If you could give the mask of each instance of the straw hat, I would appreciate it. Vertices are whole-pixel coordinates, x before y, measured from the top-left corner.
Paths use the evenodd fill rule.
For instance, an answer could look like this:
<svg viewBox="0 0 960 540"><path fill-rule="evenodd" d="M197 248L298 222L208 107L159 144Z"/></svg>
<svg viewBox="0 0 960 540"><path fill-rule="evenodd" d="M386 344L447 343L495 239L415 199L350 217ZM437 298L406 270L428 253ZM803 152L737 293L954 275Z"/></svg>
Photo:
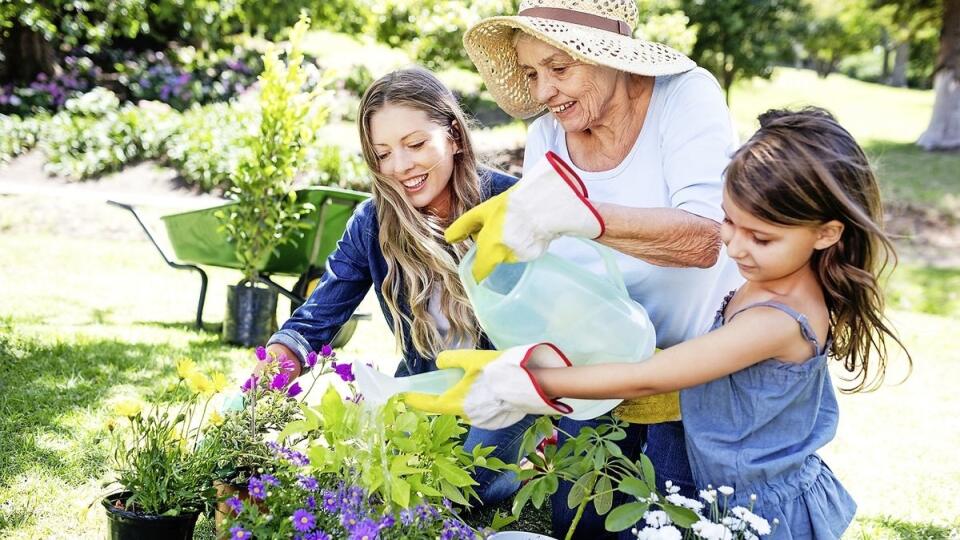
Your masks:
<svg viewBox="0 0 960 540"><path fill-rule="evenodd" d="M512 39L516 28L565 52L578 60L640 75L653 76L676 74L691 70L696 64L680 52L662 44L633 38L632 34L638 20L636 0L522 0L517 16L502 16L485 19L467 30L463 39L466 50L497 103L505 111L516 118L529 118L545 108L530 95L526 79L520 68Z"/></svg>

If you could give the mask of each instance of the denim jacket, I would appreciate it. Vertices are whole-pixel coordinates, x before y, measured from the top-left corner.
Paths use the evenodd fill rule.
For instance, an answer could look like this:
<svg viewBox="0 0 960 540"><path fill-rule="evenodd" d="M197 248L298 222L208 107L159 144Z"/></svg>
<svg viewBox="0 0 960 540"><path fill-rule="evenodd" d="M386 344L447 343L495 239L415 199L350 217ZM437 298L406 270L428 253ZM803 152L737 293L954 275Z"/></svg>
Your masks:
<svg viewBox="0 0 960 540"><path fill-rule="evenodd" d="M388 325L393 329L393 320L382 293L382 285L387 272L387 265L378 243L379 229L374 201L370 199L359 205L348 222L345 231L336 248L326 261L326 270L315 290L302 306L297 309L268 342L285 345L296 353L302 364L309 351L319 351L322 345L329 343L352 315L372 285ZM408 324L404 323L403 360L396 371L398 376L436 370L434 359L421 356L413 346ZM516 178L488 169L480 169L479 173L482 196L484 200L503 192L516 182ZM405 293L401 291L399 302L400 309L407 314L411 313ZM482 335L478 348L493 349L488 339Z"/></svg>

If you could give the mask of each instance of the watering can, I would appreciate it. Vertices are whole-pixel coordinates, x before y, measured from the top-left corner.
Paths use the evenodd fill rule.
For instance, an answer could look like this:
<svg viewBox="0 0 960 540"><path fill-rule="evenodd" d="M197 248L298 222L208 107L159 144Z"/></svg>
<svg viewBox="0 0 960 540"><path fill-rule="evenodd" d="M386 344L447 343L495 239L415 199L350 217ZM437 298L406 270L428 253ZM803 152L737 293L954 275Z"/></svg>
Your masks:
<svg viewBox="0 0 960 540"><path fill-rule="evenodd" d="M653 355L656 342L655 330L644 308L629 297L612 250L589 240L577 239L597 252L603 264L603 273L598 274L553 253L547 253L530 262L499 264L488 277L479 283L474 280L471 270L476 253L475 245L466 253L459 266L459 273L479 323L493 344L501 350L515 346L547 341L557 345L575 366L620 362L639 362ZM394 379L370 369L369 373L357 374L357 382L366 399L371 399L365 386L374 390L374 403L397 392L412 391L438 394L456 383L462 374L460 369L440 370L426 374ZM564 398L575 411L565 415L576 420L590 419L607 413L623 400L618 399L586 400ZM390 391L401 386L402 390Z"/></svg>

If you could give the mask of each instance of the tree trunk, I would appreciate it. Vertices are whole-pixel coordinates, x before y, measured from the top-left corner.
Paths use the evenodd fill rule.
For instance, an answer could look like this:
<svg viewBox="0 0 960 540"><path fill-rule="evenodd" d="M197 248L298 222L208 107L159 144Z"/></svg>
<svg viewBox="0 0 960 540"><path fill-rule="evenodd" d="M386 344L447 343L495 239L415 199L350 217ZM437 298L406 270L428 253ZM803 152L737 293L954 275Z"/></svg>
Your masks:
<svg viewBox="0 0 960 540"><path fill-rule="evenodd" d="M940 48L934 75L935 99L931 121L927 129L918 139L917 144L926 150L941 150L960 149L960 0L945 0L944 5L943 25L940 38Z"/></svg>
<svg viewBox="0 0 960 540"><path fill-rule="evenodd" d="M9 81L23 83L32 82L40 72L54 75L55 65L55 56L52 44L44 40L41 34L29 28L24 27L15 21L9 32L9 39L3 41L3 52L6 59L4 78Z"/></svg>
<svg viewBox="0 0 960 540"><path fill-rule="evenodd" d="M885 28L882 32L882 38L881 42L883 50L881 81L887 81L890 74L890 61L891 45L889 36Z"/></svg>
<svg viewBox="0 0 960 540"><path fill-rule="evenodd" d="M909 40L904 40L896 44L893 70L889 82L890 86L901 87L907 87L907 70L909 62L910 48L910 44Z"/></svg>

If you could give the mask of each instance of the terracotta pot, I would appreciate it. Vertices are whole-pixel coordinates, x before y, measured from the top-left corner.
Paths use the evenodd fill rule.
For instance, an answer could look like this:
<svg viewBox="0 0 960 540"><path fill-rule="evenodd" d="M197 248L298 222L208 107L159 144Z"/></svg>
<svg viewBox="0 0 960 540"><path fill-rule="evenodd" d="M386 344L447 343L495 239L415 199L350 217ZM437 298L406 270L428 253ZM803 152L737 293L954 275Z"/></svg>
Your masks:
<svg viewBox="0 0 960 540"><path fill-rule="evenodd" d="M250 504L251 500L246 484L230 484L216 479L213 484L216 490L217 504L215 514L215 525L216 535L218 539L226 539L230 535L228 530L223 529L222 524L226 516L233 511L228 507L224 501L228 498L235 496L246 504ZM262 514L266 513L268 508L261 502L256 503Z"/></svg>

